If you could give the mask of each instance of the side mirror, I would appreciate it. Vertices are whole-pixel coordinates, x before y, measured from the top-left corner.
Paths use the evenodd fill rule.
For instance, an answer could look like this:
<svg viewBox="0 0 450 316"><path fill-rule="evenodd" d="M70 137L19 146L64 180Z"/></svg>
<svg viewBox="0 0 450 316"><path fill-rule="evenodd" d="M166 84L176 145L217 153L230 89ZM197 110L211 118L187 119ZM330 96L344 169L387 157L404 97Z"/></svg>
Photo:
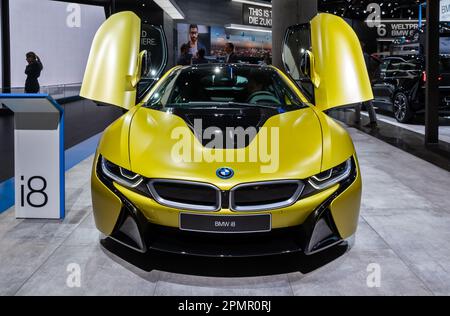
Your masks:
<svg viewBox="0 0 450 316"><path fill-rule="evenodd" d="M308 50L305 50L302 54L300 62L300 71L302 75L300 81L304 82L311 83L317 88L319 87L319 82L320 84L319 78L315 71L314 56L312 52Z"/></svg>
<svg viewBox="0 0 450 316"><path fill-rule="evenodd" d="M149 54L147 50L143 50L145 51L141 52L142 56L140 56L141 60L141 78L144 78L148 76L151 64L151 62Z"/></svg>
<svg viewBox="0 0 450 316"><path fill-rule="evenodd" d="M134 88L135 88L141 79L141 78L145 77L148 71L148 59L147 57L148 55L146 50L139 52L138 59L138 61L135 74L134 75L131 82Z"/></svg>
<svg viewBox="0 0 450 316"><path fill-rule="evenodd" d="M301 54L300 67L301 72L304 77L311 78L311 55L309 51L304 51L302 55Z"/></svg>

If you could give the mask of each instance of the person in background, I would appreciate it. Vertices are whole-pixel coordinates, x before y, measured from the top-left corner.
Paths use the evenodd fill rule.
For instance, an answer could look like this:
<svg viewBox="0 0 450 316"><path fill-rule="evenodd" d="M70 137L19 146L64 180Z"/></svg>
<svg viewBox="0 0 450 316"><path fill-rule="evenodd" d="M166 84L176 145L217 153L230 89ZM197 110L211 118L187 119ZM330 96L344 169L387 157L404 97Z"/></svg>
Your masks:
<svg viewBox="0 0 450 316"><path fill-rule="evenodd" d="M365 126L368 127L374 128L378 126L376 113L375 111L372 100L370 100L362 103L357 103L355 106L355 118L354 120L355 124L360 124L361 118L361 108L363 105L367 109L369 116L370 121L368 125ZM365 63L366 67L368 71L370 82L372 82L371 56L365 51L365 43L361 41L361 46L363 51Z"/></svg>
<svg viewBox="0 0 450 316"><path fill-rule="evenodd" d="M177 65L188 66L186 65L191 65L192 59L191 55L189 53L189 48L188 44L183 44L180 49L180 56L177 61Z"/></svg>
<svg viewBox="0 0 450 316"><path fill-rule="evenodd" d="M261 62L261 66L268 66L272 64L272 59L270 53L267 52L264 54L263 61Z"/></svg>
<svg viewBox="0 0 450 316"><path fill-rule="evenodd" d="M190 53L192 57L197 56L197 54L200 49L204 49L206 53L206 49L203 44L199 42L199 36L198 25L192 23L189 27L189 42L187 43L189 47L189 53Z"/></svg>
<svg viewBox="0 0 450 316"><path fill-rule="evenodd" d="M196 58L192 60L192 64L208 64L208 60L205 57L206 52L205 49L201 48L202 49L199 49L197 53L197 57Z"/></svg>
<svg viewBox="0 0 450 316"><path fill-rule="evenodd" d="M258 72L252 71L247 78L248 82L247 87L245 91L247 96L246 103L255 104L261 103L268 104L279 104L279 100L269 91L268 92L268 87L270 83L267 77L261 75Z"/></svg>
<svg viewBox="0 0 450 316"><path fill-rule="evenodd" d="M226 56L225 63L237 63L238 61L238 59L235 53L234 52L235 48L233 43L229 42L228 42L225 47Z"/></svg>
<svg viewBox="0 0 450 316"><path fill-rule="evenodd" d="M26 55L26 60L28 63L25 70L25 73L27 76L25 83L25 93L39 93L40 87L38 80L40 76L43 66L41 61L39 57L33 52L27 52Z"/></svg>

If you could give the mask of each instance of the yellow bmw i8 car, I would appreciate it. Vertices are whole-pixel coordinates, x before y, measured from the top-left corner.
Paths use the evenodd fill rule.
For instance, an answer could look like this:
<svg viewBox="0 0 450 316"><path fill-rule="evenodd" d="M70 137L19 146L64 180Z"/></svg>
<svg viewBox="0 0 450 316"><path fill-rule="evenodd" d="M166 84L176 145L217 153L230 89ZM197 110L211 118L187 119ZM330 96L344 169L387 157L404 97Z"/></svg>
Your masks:
<svg viewBox="0 0 450 316"><path fill-rule="evenodd" d="M125 109L126 113L106 129L99 143L92 170L92 202L96 226L107 237L142 253L152 249L175 253L205 256L257 256L296 252L310 255L339 244L347 243L356 233L361 199L361 176L353 143L345 129L326 114L329 109L369 100L373 98L361 48L355 33L341 18L328 14L320 14L307 24L293 26L287 30L283 51L285 72L271 66L257 66L238 64L212 64L175 67L159 77L166 65L166 47L163 33L158 27L142 26L139 18L132 12L122 12L111 16L99 29L93 42L80 95L98 103L114 105ZM153 35L151 51L143 50L140 34L144 28Z"/></svg>

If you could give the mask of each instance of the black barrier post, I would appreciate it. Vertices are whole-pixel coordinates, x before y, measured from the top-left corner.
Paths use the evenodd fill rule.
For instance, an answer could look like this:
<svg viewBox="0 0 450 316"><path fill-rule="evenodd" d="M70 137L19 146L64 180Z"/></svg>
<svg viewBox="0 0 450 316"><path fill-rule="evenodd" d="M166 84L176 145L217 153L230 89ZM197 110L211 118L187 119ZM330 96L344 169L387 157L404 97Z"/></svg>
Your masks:
<svg viewBox="0 0 450 316"><path fill-rule="evenodd" d="M1 46L2 56L1 60L2 68L2 89L3 93L11 93L11 76L10 53L10 33L9 10L9 0L0 0L0 6L1 40Z"/></svg>
<svg viewBox="0 0 450 316"><path fill-rule="evenodd" d="M439 118L438 111L440 99L439 94L439 18L440 20L439 9L440 5L439 1L433 0L427 2L426 12L427 17L426 30L426 68L427 78L426 87L426 100L425 123L425 141L426 145L439 144Z"/></svg>

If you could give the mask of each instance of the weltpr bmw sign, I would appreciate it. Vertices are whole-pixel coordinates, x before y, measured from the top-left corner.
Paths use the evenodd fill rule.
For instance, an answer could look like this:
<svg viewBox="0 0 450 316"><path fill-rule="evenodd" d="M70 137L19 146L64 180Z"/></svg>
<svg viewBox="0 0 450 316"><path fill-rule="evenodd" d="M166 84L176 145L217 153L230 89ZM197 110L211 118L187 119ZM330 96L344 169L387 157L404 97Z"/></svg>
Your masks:
<svg viewBox="0 0 450 316"><path fill-rule="evenodd" d="M440 3L440 21L443 22L450 22L450 0L441 0Z"/></svg>

